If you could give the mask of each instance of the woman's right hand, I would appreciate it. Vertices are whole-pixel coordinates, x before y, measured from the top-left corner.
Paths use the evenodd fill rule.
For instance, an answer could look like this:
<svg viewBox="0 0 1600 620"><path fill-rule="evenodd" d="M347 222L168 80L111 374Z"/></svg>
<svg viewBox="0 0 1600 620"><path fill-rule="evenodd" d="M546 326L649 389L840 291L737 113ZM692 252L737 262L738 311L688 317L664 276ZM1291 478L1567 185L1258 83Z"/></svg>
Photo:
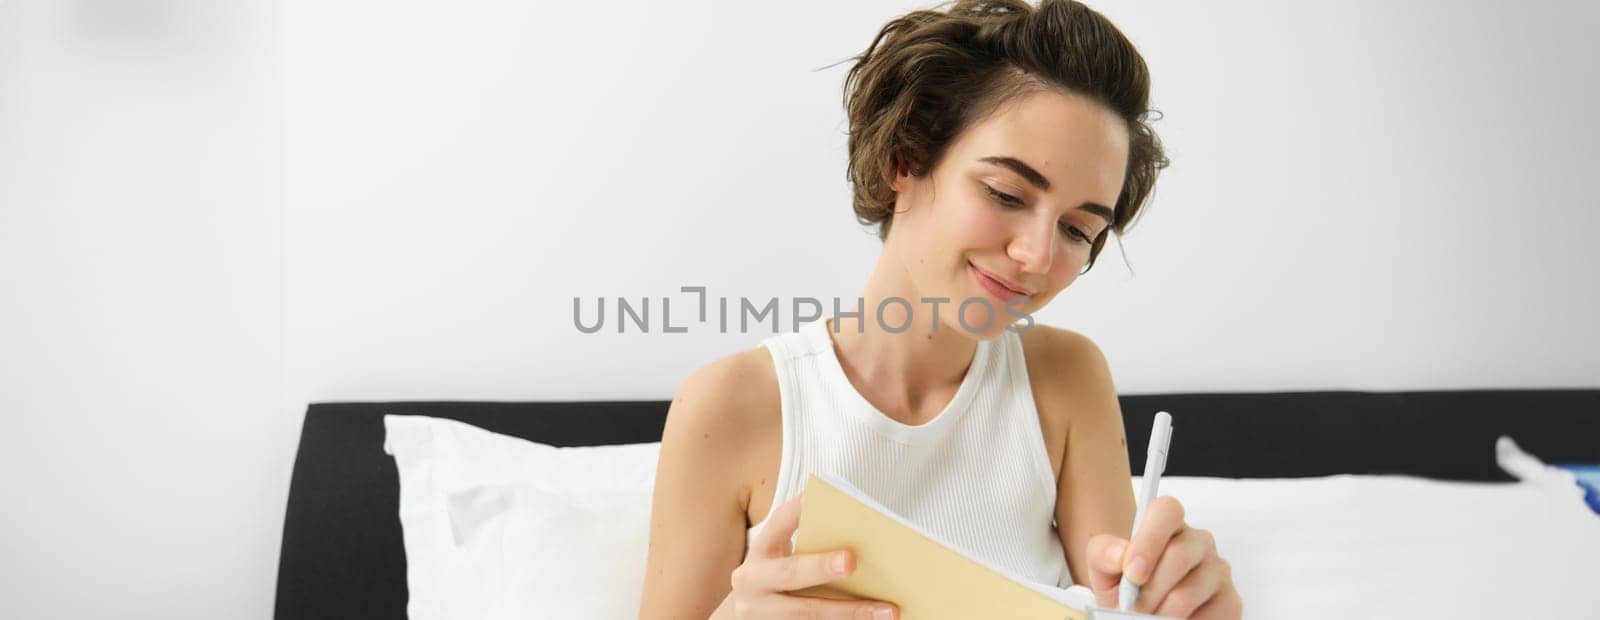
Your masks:
<svg viewBox="0 0 1600 620"><path fill-rule="evenodd" d="M744 562L731 573L732 590L726 601L734 619L790 618L856 620L892 620L898 616L892 603L866 600L847 601L790 595L785 592L839 580L848 576L855 568L854 558L849 550L809 554L793 554L791 538L798 527L802 497L798 495L775 510L754 540Z"/></svg>

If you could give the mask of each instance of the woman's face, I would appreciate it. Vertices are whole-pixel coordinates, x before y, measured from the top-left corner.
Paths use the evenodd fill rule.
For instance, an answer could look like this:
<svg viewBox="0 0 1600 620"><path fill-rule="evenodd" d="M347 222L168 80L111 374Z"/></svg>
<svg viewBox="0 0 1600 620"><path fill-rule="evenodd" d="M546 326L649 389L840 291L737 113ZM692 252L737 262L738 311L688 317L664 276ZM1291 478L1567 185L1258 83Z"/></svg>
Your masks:
<svg viewBox="0 0 1600 620"><path fill-rule="evenodd" d="M991 117L967 129L951 144L939 166L921 178L898 173L896 213L886 244L902 262L919 296L949 298L939 313L939 322L984 340L994 337L1024 314L1033 314L1071 283L1087 264L1093 240L1108 228L1112 208L1122 190L1128 154L1128 132L1115 113L1083 97L1043 90L1010 102ZM971 302L964 313L965 327L955 315L964 299L986 297L995 312L988 329L980 331L989 313L980 302ZM995 290L983 273L1028 294L1024 300L1005 290Z"/></svg>

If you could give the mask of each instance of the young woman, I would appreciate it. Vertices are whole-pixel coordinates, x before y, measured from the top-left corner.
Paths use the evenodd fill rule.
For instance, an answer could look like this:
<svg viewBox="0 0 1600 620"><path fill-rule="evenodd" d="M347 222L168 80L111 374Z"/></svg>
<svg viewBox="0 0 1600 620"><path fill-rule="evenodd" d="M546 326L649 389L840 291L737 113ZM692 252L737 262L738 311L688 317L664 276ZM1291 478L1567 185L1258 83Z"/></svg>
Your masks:
<svg viewBox="0 0 1600 620"><path fill-rule="evenodd" d="M1150 78L1141 55L1108 20L1077 2L1046 0L1037 9L1019 0L968 0L942 10L916 10L887 24L848 73L849 171L857 220L878 229L884 247L853 315L820 320L699 368L682 384L669 409L657 474L641 618L886 618L898 613L889 603L799 597L786 592L848 576L855 562L847 551L795 556L791 547L803 482L812 471L839 474L902 515L967 550L1042 583L1091 586L1102 606L1113 606L1122 575L1143 588L1134 610L1190 618L1240 618L1242 603L1209 532L1186 525L1181 505L1169 496L1153 502L1139 532L1130 538L1135 508L1121 414L1105 359L1094 343L1076 332L1033 323L1030 317L1090 268L1110 233L1122 234L1138 214L1166 160L1158 139L1145 123Z"/></svg>

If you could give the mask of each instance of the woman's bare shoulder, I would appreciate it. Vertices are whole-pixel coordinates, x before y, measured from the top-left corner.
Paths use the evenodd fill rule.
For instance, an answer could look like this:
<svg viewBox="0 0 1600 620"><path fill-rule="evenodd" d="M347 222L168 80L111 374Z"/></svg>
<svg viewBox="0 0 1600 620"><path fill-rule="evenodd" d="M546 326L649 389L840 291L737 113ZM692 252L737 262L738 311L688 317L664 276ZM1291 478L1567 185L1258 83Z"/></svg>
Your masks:
<svg viewBox="0 0 1600 620"><path fill-rule="evenodd" d="M705 364L690 374L673 398L672 409L694 412L688 415L707 418L703 421L735 432L758 428L771 422L771 414L779 404L778 388L773 362L764 347L757 346L732 353Z"/></svg>
<svg viewBox="0 0 1600 620"><path fill-rule="evenodd" d="M1021 335L1030 383L1048 441L1064 441L1069 428L1104 428L1113 421L1120 426L1120 414L1115 389L1104 354L1096 343L1087 336L1072 330L1037 323ZM1060 457L1052 451L1052 464L1057 465L1059 474Z"/></svg>
<svg viewBox="0 0 1600 620"><path fill-rule="evenodd" d="M1064 389L1085 387L1085 383L1093 384L1110 378L1104 375L1106 365L1105 356L1096 343L1088 337L1073 330L1037 323L1019 334L1024 350L1031 380L1036 390L1057 388Z"/></svg>
<svg viewBox="0 0 1600 620"><path fill-rule="evenodd" d="M719 462L723 470L734 475L740 506L748 506L752 482L759 476L771 476L767 467L774 438L781 438L781 403L773 361L764 347L758 346L725 355L698 368L685 380L674 397L668 415L668 425L679 427L674 436L696 438L700 449L713 453L700 455Z"/></svg>

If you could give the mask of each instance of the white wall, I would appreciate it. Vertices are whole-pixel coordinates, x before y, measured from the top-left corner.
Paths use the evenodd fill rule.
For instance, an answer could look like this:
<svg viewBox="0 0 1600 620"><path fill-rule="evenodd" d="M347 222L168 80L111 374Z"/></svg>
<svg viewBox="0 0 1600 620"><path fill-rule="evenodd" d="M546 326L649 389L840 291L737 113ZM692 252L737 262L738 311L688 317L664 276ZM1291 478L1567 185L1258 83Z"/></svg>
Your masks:
<svg viewBox="0 0 1600 620"><path fill-rule="evenodd" d="M268 618L284 502L300 417L307 401L351 399L665 399L692 368L767 336L692 322L690 285L719 297L854 299L879 247L853 220L843 179L842 65L813 71L859 51L887 18L922 3L836 1L804 3L467 3L0 0L0 387L10 432L1 434L0 617ZM1105 348L1123 392L1600 386L1600 353L1592 319L1600 299L1600 250L1582 242L1600 223L1590 179L1597 133L1600 8L1582 2L1481 2L1097 3L1141 47L1155 75L1156 124L1173 160L1140 227L1118 248L1038 319L1089 333ZM571 323L572 297L634 297L673 297L673 322L689 334L580 334Z"/></svg>
<svg viewBox="0 0 1600 620"><path fill-rule="evenodd" d="M0 1L0 416L0 618L267 618L271 608L287 471L296 435L283 407L282 252L273 70L277 46L270 3L151 0L34 2Z"/></svg>
<svg viewBox="0 0 1600 620"><path fill-rule="evenodd" d="M712 297L855 299L872 265L879 243L854 224L843 179L844 142L839 83L847 66L811 71L861 50L882 22L913 3L840 1L791 6L746 3L737 11L691 3L644 3L601 10L582 3L422 5L295 3L285 22L287 304L291 391L312 399L431 398L666 398L694 366L759 341L764 334L719 334L714 322L677 334L644 333L581 334L571 323L571 298L609 297L675 297L676 325L695 298L678 287L703 284ZM1082 330L1101 342L1124 391L1596 386L1600 364L1591 318L1600 299L1600 253L1582 243L1600 223L1588 177L1597 160L1600 48L1588 34L1598 21L1593 3L1145 3L1103 6L1143 50L1154 72L1158 126L1173 159L1145 219L1125 243L1132 274L1117 249L1038 318Z"/></svg>

